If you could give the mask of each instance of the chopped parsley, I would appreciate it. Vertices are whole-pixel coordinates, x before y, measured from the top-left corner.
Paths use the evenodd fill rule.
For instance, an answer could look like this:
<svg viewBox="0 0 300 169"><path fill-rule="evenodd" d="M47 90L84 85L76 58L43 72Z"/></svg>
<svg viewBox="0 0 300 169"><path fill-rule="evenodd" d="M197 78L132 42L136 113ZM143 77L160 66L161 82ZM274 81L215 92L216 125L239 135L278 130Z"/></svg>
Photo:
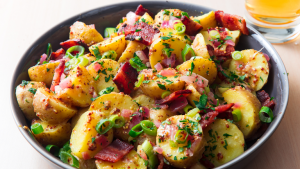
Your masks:
<svg viewBox="0 0 300 169"><path fill-rule="evenodd" d="M275 98L273 97L271 97L270 100L271 101Z"/></svg>
<svg viewBox="0 0 300 169"><path fill-rule="evenodd" d="M46 68L46 69L48 73L50 69L48 68Z"/></svg>
<svg viewBox="0 0 300 169"><path fill-rule="evenodd" d="M141 29L136 29L135 32L137 32L141 31Z"/></svg>
<svg viewBox="0 0 300 169"><path fill-rule="evenodd" d="M94 52L94 56L98 59L97 60L102 58L101 53L100 55L99 49L96 45L93 50L92 48L92 51Z"/></svg>
<svg viewBox="0 0 300 169"><path fill-rule="evenodd" d="M165 15L169 15L170 13L171 12L165 9L164 10L162 14Z"/></svg>
<svg viewBox="0 0 300 169"><path fill-rule="evenodd" d="M263 83L264 81L260 75L260 78Z"/></svg>
<svg viewBox="0 0 300 169"><path fill-rule="evenodd" d="M95 137L92 138L92 143L96 142L95 141Z"/></svg>
<svg viewBox="0 0 300 169"><path fill-rule="evenodd" d="M22 82L20 86L24 87L25 86L30 82L23 80L22 81Z"/></svg>
<svg viewBox="0 0 300 169"><path fill-rule="evenodd" d="M227 147L228 145L227 140L223 140L225 141L225 145L223 146L227 151Z"/></svg>
<svg viewBox="0 0 300 169"><path fill-rule="evenodd" d="M183 147L179 147L178 150L179 152L183 152L184 150L184 148Z"/></svg>
<svg viewBox="0 0 300 169"><path fill-rule="evenodd" d="M200 20L196 19L194 19L194 21L200 24Z"/></svg>
<svg viewBox="0 0 300 169"><path fill-rule="evenodd" d="M225 36L227 37L223 40L229 40L233 38L230 36Z"/></svg>
<svg viewBox="0 0 300 169"><path fill-rule="evenodd" d="M177 160L177 156L174 156L174 160Z"/></svg>
<svg viewBox="0 0 300 169"><path fill-rule="evenodd" d="M181 12L181 15L184 16L188 17L189 19L189 16L187 12Z"/></svg>
<svg viewBox="0 0 300 169"><path fill-rule="evenodd" d="M145 84L147 84L151 81L149 80L144 80L143 83Z"/></svg>
<svg viewBox="0 0 300 169"><path fill-rule="evenodd" d="M169 40L171 38L168 36L161 36L161 39L164 40Z"/></svg>
<svg viewBox="0 0 300 169"><path fill-rule="evenodd" d="M152 109L157 110L162 109L159 107L156 107Z"/></svg>
<svg viewBox="0 0 300 169"><path fill-rule="evenodd" d="M226 138L230 136L233 136L227 133L225 133L222 135Z"/></svg>
<svg viewBox="0 0 300 169"><path fill-rule="evenodd" d="M119 23L123 23L124 22L123 19L122 17Z"/></svg>
<svg viewBox="0 0 300 169"><path fill-rule="evenodd" d="M100 75L99 74L93 79L96 81L99 79Z"/></svg>
<svg viewBox="0 0 300 169"><path fill-rule="evenodd" d="M37 89L31 88L29 89L28 90L28 91L34 94L36 93Z"/></svg>
<svg viewBox="0 0 300 169"><path fill-rule="evenodd" d="M168 78L159 74L155 75L159 78L166 79Z"/></svg>
<svg viewBox="0 0 300 169"><path fill-rule="evenodd" d="M157 83L158 87L163 90L167 90L166 89L165 85L163 85L159 83Z"/></svg>

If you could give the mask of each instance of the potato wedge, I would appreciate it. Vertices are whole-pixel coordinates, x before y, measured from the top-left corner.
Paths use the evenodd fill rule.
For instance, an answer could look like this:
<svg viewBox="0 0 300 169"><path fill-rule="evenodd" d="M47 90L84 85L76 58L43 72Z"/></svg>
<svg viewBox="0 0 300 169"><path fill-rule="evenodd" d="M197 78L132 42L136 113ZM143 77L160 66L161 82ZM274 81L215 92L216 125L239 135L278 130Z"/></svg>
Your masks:
<svg viewBox="0 0 300 169"><path fill-rule="evenodd" d="M212 163L217 167L230 161L242 154L244 151L244 145L245 143L243 134L238 128L235 124L231 123L224 119L216 119L214 123L210 124L207 128L204 129L204 137L206 140L208 145L205 147L205 151L204 154L208 159L211 163Z"/></svg>
<svg viewBox="0 0 300 169"><path fill-rule="evenodd" d="M150 97L147 96L143 94L139 95L138 96L133 98L133 102L134 101L140 105L140 106L144 106L150 109L153 108L154 108L155 104L155 100Z"/></svg>
<svg viewBox="0 0 300 169"><path fill-rule="evenodd" d="M203 26L203 30L202 28L203 31L207 31L208 28L213 28L217 26L216 20L215 17L215 13L214 11L210 11L209 13L204 14L200 16L194 17L191 19L195 20L199 20L201 25Z"/></svg>
<svg viewBox="0 0 300 169"><path fill-rule="evenodd" d="M169 48L173 49L175 50L171 52L176 55L176 61L179 63L183 63L183 61L181 53L184 48L186 45L187 44L178 38L179 37L173 36L168 36L165 41L164 39L163 41L162 37L155 40L151 45L149 51L149 58L151 66L154 70L154 66L158 63L161 62L164 58L163 52L162 50L166 47L165 44L168 44ZM186 59L190 59L188 56Z"/></svg>
<svg viewBox="0 0 300 169"><path fill-rule="evenodd" d="M95 89L95 81L86 69L86 68L82 66L78 66L71 70L70 71L68 78L70 78L72 85L72 87L61 90L57 93L57 97L63 101L72 104L73 106L82 107L87 107L91 104L91 100L93 97L93 93Z"/></svg>
<svg viewBox="0 0 300 169"><path fill-rule="evenodd" d="M144 160L139 156L135 150L131 150L123 159L115 163L100 160L96 160L96 163L97 169L133 169L147 169L147 167L145 164Z"/></svg>
<svg viewBox="0 0 300 169"><path fill-rule="evenodd" d="M261 125L259 117L259 112L261 108L261 104L259 100L252 93L245 89L239 86L237 86L237 87L229 89L222 94L224 98L224 100L228 103L233 103L235 104L233 108L234 109L240 109L242 114L242 118L240 122L236 122L236 124L243 133L245 138L246 139L250 137L255 133L260 126Z"/></svg>
<svg viewBox="0 0 300 169"><path fill-rule="evenodd" d="M72 129L74 128L82 114L88 111L89 108L88 107L86 108L82 108L78 109L78 112L72 117L71 121L71 125Z"/></svg>
<svg viewBox="0 0 300 169"><path fill-rule="evenodd" d="M53 63L48 63L40 65L34 66L28 69L28 74L31 81L42 82L43 82L49 87L51 86L55 68L59 65L59 62L51 62Z"/></svg>
<svg viewBox="0 0 300 169"><path fill-rule="evenodd" d="M89 46L90 46L96 43L103 41L103 38L101 34L96 30L94 25L86 25L86 24L82 22L76 21L70 28L70 39L80 39L84 42Z"/></svg>
<svg viewBox="0 0 300 169"><path fill-rule="evenodd" d="M159 36L155 36L153 40L154 41L159 38L163 36L168 36L172 35L172 36L177 38L183 42L188 43L186 44L191 44L192 40L191 40L190 36L183 33L184 34L177 34L177 33L174 29L168 28L160 28L160 32Z"/></svg>
<svg viewBox="0 0 300 169"><path fill-rule="evenodd" d="M243 56L243 58L237 61L235 60L230 61L229 70L234 72L238 75L241 76L245 75L247 80L249 80L250 86L253 90L257 91L261 89L267 82L268 81L269 69L268 62L262 53L252 49L248 49L250 50L245 50L241 51Z"/></svg>
<svg viewBox="0 0 300 169"><path fill-rule="evenodd" d="M210 83L211 85L216 78L217 74L217 68L215 63L211 60L198 57L194 58L196 59L191 59L185 62L179 66L178 70L182 72L183 71L187 71L191 70L192 62L194 65L194 67L193 72L205 78L209 81L209 85Z"/></svg>
<svg viewBox="0 0 300 169"><path fill-rule="evenodd" d="M32 125L36 123L40 123L42 126L44 130L42 133L38 134L34 134L34 135L38 142L42 144L44 146L51 144L51 145L55 145L60 147L64 145L70 138L71 132L72 131L71 124L66 122L58 124L49 124L48 122L42 121L39 119L35 119L32 121Z"/></svg>
<svg viewBox="0 0 300 169"><path fill-rule="evenodd" d="M125 49L125 36L123 35L118 36L113 38L110 38L101 42L91 46L92 47L89 47L90 52L95 56L97 56L97 52L99 52L101 56L104 52L111 50L112 50L116 51L117 55L117 60L121 55L122 53ZM96 51L96 55L95 53Z"/></svg>
<svg viewBox="0 0 300 169"><path fill-rule="evenodd" d="M119 91L116 85L113 81L114 76L116 75L120 66L121 65L117 62L113 60L109 59L101 59L94 62L89 66L87 68L88 71L91 76L93 76L94 80L95 80L96 92L98 93L102 90L108 87L114 87L114 91L116 92L120 92ZM97 72L95 69L95 64L100 64L101 66L99 70Z"/></svg>
<svg viewBox="0 0 300 169"><path fill-rule="evenodd" d="M36 116L37 116L43 121L52 124L59 124L67 121L76 114L77 110L68 104L65 103L59 100L54 93L52 93L49 89L45 88L38 88L35 95L34 94L33 103L34 111L36 112Z"/></svg>
<svg viewBox="0 0 300 169"><path fill-rule="evenodd" d="M22 82L22 84L18 85L16 89L16 96L18 104L27 119L30 121L35 118L36 118L36 114L34 111L33 103L34 93L35 90L34 89L42 88L46 88L46 86L44 82L24 81L25 83Z"/></svg>
<svg viewBox="0 0 300 169"><path fill-rule="evenodd" d="M241 35L241 32L238 30L234 31L228 31L228 37L229 35L232 39L231 40L236 44L237 44ZM213 42L209 41L209 36L208 31L201 30L203 31L199 32L202 34L205 40L206 45L212 45L212 43ZM220 49L220 50L224 50L226 49L226 45L222 45Z"/></svg>
<svg viewBox="0 0 300 169"><path fill-rule="evenodd" d="M194 86L193 84L189 84L186 88L187 90L191 90L192 92L191 94L186 97L190 105L193 105L191 106L196 107L194 101L199 101L199 100L201 96L201 95Z"/></svg>
<svg viewBox="0 0 300 169"><path fill-rule="evenodd" d="M125 50L120 57L118 61L118 63L121 63L129 61L130 59L134 57L134 53L137 51L138 51L142 50L146 48L146 45L143 44L139 42L135 41L130 41L127 46Z"/></svg>
<svg viewBox="0 0 300 169"><path fill-rule="evenodd" d="M143 21L148 24L151 25L155 24L154 23L154 21L152 17L146 12L145 13L139 20L139 22L143 22Z"/></svg>
<svg viewBox="0 0 300 169"><path fill-rule="evenodd" d="M96 142L92 142L92 138L96 138L97 134L98 134L95 128L95 127L100 120L108 118L108 116L104 115L106 114L99 111L93 110L95 111L88 111L82 114L77 123L72 131L70 142L70 146L72 154L73 154L78 157L78 158L83 159L82 154L84 152L88 153L91 158L92 158L104 147ZM113 139L113 131L112 129L103 135L105 136L107 140L107 144L111 143Z"/></svg>
<svg viewBox="0 0 300 169"><path fill-rule="evenodd" d="M168 123L162 123L158 129L156 138L157 146L161 147L163 150L162 154L167 161L169 161L172 166L180 168L186 168L190 167L197 162L204 150L204 146L206 145L206 141L203 137L202 130L200 126L197 121L187 116L183 115L176 115L178 116L173 116L167 119ZM193 137L193 141L186 141L182 143L176 143L175 136L178 130L178 125L182 128L189 128L193 135L188 135ZM189 151L187 147L189 142L193 146ZM173 147L171 146L170 141L173 141L174 143ZM190 150L193 153L189 153ZM199 127L200 129L202 131L199 131Z"/></svg>
<svg viewBox="0 0 300 169"><path fill-rule="evenodd" d="M210 57L210 56L207 49L204 37L203 36L201 33L198 33L195 38L191 46L193 49L196 55L196 56L200 56L206 59L209 59Z"/></svg>
<svg viewBox="0 0 300 169"><path fill-rule="evenodd" d="M170 16L176 16L174 17L178 16L181 17L181 13L182 11L178 9L163 9L155 15L155 20L154 18L155 24L155 25L159 25L159 28L162 23L162 21L168 21L170 18Z"/></svg>
<svg viewBox="0 0 300 169"><path fill-rule="evenodd" d="M175 115L178 113L174 112L169 111L171 110L165 109L161 109L154 108L150 109L150 120L153 121L154 124L158 127L159 127L161 123L170 117Z"/></svg>

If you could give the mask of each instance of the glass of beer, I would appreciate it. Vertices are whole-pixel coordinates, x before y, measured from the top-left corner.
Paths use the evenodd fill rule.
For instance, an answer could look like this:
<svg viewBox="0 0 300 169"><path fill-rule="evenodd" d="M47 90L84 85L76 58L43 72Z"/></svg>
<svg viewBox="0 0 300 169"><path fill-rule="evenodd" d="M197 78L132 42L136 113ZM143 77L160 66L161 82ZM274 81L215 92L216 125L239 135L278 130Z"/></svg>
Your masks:
<svg viewBox="0 0 300 169"><path fill-rule="evenodd" d="M245 14L246 22L252 26L265 36L271 43L281 43L289 41L297 37L300 33L300 0L246 0L246 12Z"/></svg>

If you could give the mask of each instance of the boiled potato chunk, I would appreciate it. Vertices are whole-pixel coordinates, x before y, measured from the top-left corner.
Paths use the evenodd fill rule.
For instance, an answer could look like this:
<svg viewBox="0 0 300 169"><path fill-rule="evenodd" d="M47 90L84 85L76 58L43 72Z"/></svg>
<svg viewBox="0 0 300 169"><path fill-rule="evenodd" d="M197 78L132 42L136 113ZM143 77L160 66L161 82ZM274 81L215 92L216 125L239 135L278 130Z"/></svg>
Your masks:
<svg viewBox="0 0 300 169"><path fill-rule="evenodd" d="M45 88L38 88L35 95L34 94L33 102L34 112L35 110L37 116L43 121L52 124L57 124L68 121L68 120L76 114L77 110L74 108L58 99L55 94L50 91L49 89Z"/></svg>
<svg viewBox="0 0 300 169"><path fill-rule="evenodd" d="M34 66L28 69L28 74L32 82L33 81L42 82L46 83L47 87L49 87L51 86L55 68L59 65L59 62L51 62L53 63L48 63L40 65Z"/></svg>
<svg viewBox="0 0 300 169"><path fill-rule="evenodd" d="M95 155L104 147L96 142L92 142L92 138L96 138L97 134L98 134L95 128L95 127L100 120L109 118L105 115L106 114L99 111L95 110L93 111L88 111L83 114L82 114L74 128L71 135L70 144L71 152L76 156L81 159L83 158L82 153L84 152L88 153L91 158L95 156ZM113 131L112 129L103 135L106 137L108 144L112 142L113 138Z"/></svg>
<svg viewBox="0 0 300 169"><path fill-rule="evenodd" d="M209 59L210 57L210 56L207 49L204 37L203 36L200 32L199 34L197 34L191 46L193 49L196 55L196 56L200 56L204 58Z"/></svg>
<svg viewBox="0 0 300 169"><path fill-rule="evenodd" d="M245 50L241 51L243 56L241 60L235 61L237 60L232 60L229 67L229 70L234 72L238 75L241 76L245 75L247 80L248 78L249 80L250 86L253 90L257 91L261 89L267 82L269 73L269 68L267 59L264 57L263 53L257 51L252 49L247 49L249 50Z"/></svg>
<svg viewBox="0 0 300 169"><path fill-rule="evenodd" d="M252 93L245 89L239 86L236 87L228 90L223 93L222 95L227 103L233 103L235 104L233 108L234 109L240 109L242 114L242 116L241 121L237 122L236 123L236 124L243 133L245 138L246 139L250 137L255 133L260 126L259 112L261 108L261 104L259 100Z"/></svg>
<svg viewBox="0 0 300 169"><path fill-rule="evenodd" d="M114 91L116 92L120 92L119 91L116 85L113 81L114 76L116 75L120 65L119 63L113 60L109 59L101 59L94 62L89 66L87 68L88 71L91 76L93 76L94 80L95 80L96 92L98 93L102 90L108 87L114 87ZM100 68L97 72L95 69L95 64L98 64L98 67L100 64Z"/></svg>
<svg viewBox="0 0 300 169"><path fill-rule="evenodd" d="M203 138L202 129L196 120L184 115L176 115L178 116L173 116L167 119L165 123L162 123L160 127L158 128L156 140L157 146L161 147L163 150L162 154L164 157L172 166L180 168L186 168L190 167L197 162L197 161L201 156L204 150L206 143L205 139ZM173 146L170 145L170 141L176 143L175 136L178 130L178 125L182 128L189 128L192 134L188 134L193 137L192 141L185 141L184 143L178 143ZM192 148L188 150L187 146L189 142L191 143ZM193 153L189 153L190 150Z"/></svg>
<svg viewBox="0 0 300 169"><path fill-rule="evenodd" d="M179 63L183 63L183 61L181 53L184 48L185 48L186 44L186 43L181 40L178 37L174 36L167 36L169 37L165 40L162 39L162 37L155 40L151 45L149 51L150 51L149 56L150 63L152 68L154 69L154 66L158 63L162 61L165 57L162 50L167 47L164 45L168 44L169 48L173 49L172 54L175 54L176 56L176 61ZM188 56L186 59L190 59Z"/></svg>
<svg viewBox="0 0 300 169"><path fill-rule="evenodd" d="M97 169L96 165L95 163L96 159L92 158L87 160L81 159L79 159L79 169Z"/></svg>
<svg viewBox="0 0 300 169"><path fill-rule="evenodd" d="M171 112L170 110L166 109L161 109L153 108L151 109L150 110L150 120L153 121L154 124L158 127L159 127L161 123L170 117L176 115L176 112Z"/></svg>
<svg viewBox="0 0 300 169"><path fill-rule="evenodd" d="M138 96L133 98L133 102L134 101L139 104L139 105L144 106L150 109L156 107L154 106L155 104L155 100L150 97L147 96L143 94L139 95Z"/></svg>
<svg viewBox="0 0 300 169"><path fill-rule="evenodd" d="M140 51L146 48L146 45L143 44L139 42L135 41L130 41L127 46L125 50L120 57L118 61L120 63L126 62L130 60L130 59L134 57L134 53L137 51Z"/></svg>
<svg viewBox="0 0 300 169"><path fill-rule="evenodd" d="M243 134L238 128L235 124L231 123L224 119L216 119L214 123L210 124L207 128L204 129L204 138L206 139L208 146L205 147L205 151L204 154L207 158L209 161L213 163L215 167L217 167L230 161L242 154L244 151L244 145L245 143Z"/></svg>
<svg viewBox="0 0 300 169"><path fill-rule="evenodd" d="M201 15L202 16L193 17L193 21L194 20L196 19L200 21L200 23L203 27L202 31L203 30L205 31L209 28L213 28L217 26L216 20L215 17L215 12L213 11L209 11L211 12Z"/></svg>
<svg viewBox="0 0 300 169"><path fill-rule="evenodd" d="M38 134L34 134L34 135L38 142L42 144L44 146L51 144L51 145L55 145L60 147L64 145L70 138L71 132L72 131L71 124L66 122L58 124L49 124L48 122L42 121L39 119L35 119L32 121L32 125L36 123L40 123L42 126L44 130L42 133Z"/></svg>
<svg viewBox="0 0 300 169"><path fill-rule="evenodd" d="M114 50L117 54L117 58L115 59L118 59L121 55L125 48L126 43L125 42L125 36L123 35L121 35L116 37L110 38L94 45L90 47L89 48L90 52L95 56L97 56L97 53L100 53L101 56L104 52L111 50Z"/></svg>
<svg viewBox="0 0 300 169"><path fill-rule="evenodd" d="M186 88L187 90L191 90L192 92L191 94L186 97L189 103L190 104L194 107L196 107L194 101L199 101L199 100L201 96L202 95L198 92L193 84L189 84Z"/></svg>
<svg viewBox="0 0 300 169"><path fill-rule="evenodd" d="M78 109L78 112L72 117L71 121L71 125L72 129L74 128L82 114L88 111L89 108L88 107L86 108L82 108Z"/></svg>
<svg viewBox="0 0 300 169"><path fill-rule="evenodd" d="M144 160L139 156L135 150L131 150L123 159L115 163L100 160L96 160L96 163L97 169L147 169L147 167L145 164Z"/></svg>
<svg viewBox="0 0 300 169"><path fill-rule="evenodd" d="M163 21L168 21L170 18L170 16L174 16L174 17L178 16L181 17L181 13L182 11L178 9L164 9L162 10L155 15L155 25L159 25L159 26L161 25ZM167 16L166 12L170 13Z"/></svg>
<svg viewBox="0 0 300 169"><path fill-rule="evenodd" d="M237 44L241 35L241 32L238 30L234 30L236 31L228 31L228 36L232 37L231 41L232 40L235 44ZM201 31L201 33L203 36L205 40L206 45L211 45L213 46L211 41L209 41L209 36L208 31ZM224 46L226 45L221 45Z"/></svg>
<svg viewBox="0 0 300 169"><path fill-rule="evenodd" d="M142 22L144 19L145 23L146 23L150 25L153 25L154 23L154 21L152 17L146 12L145 13L139 20L139 22Z"/></svg>
<svg viewBox="0 0 300 169"><path fill-rule="evenodd" d="M70 28L70 39L80 39L84 42L89 46L99 42L103 41L103 38L101 34L96 30L94 25L86 25L86 24L82 22L76 21Z"/></svg>
<svg viewBox="0 0 300 169"><path fill-rule="evenodd" d="M143 93L152 98L157 99L161 99L161 96L163 92L168 90L172 93L175 91L181 90L184 88L185 82L180 80L180 74L177 74L179 75L165 77L163 78L159 77L156 75L147 83L142 83L140 87L142 89Z"/></svg>
<svg viewBox="0 0 300 169"><path fill-rule="evenodd" d="M199 162L197 162L197 163L193 165L190 169L208 169L206 167Z"/></svg>
<svg viewBox="0 0 300 169"><path fill-rule="evenodd" d="M177 34L176 30L171 28L160 28L160 32L159 36L155 36L153 40L154 41L158 38L162 37L163 36L168 36L173 35L171 36L175 37L188 44L191 44L192 41L189 35L184 34L186 33L181 34Z"/></svg>
<svg viewBox="0 0 300 169"><path fill-rule="evenodd" d="M191 70L192 64L193 62L194 66L193 72L205 78L209 81L209 85L210 84L216 79L217 73L217 69L216 65L212 60L206 59L199 57L194 58L196 59L191 59L185 62L179 66L178 70L181 71L187 71Z"/></svg>
<svg viewBox="0 0 300 169"><path fill-rule="evenodd" d="M89 60L89 64L88 62L87 66L93 63L96 59L97 58L92 55L90 54L92 53L88 53L88 54L81 56L84 58L88 59Z"/></svg>
<svg viewBox="0 0 300 169"><path fill-rule="evenodd" d="M41 88L46 88L46 87L45 83L41 82L27 81L23 81L22 84L18 85L16 89L16 96L19 106L27 119L30 121L35 118L36 118L36 114L34 111L33 103L34 93L31 92L34 92L36 89ZM28 84L23 84L24 82Z"/></svg>
<svg viewBox="0 0 300 169"><path fill-rule="evenodd" d="M140 134L137 138L135 138L136 141L134 143L135 148L139 147L138 146L143 144L145 140L147 140L153 143L156 143L156 136L151 136L143 132L144 133Z"/></svg>
<svg viewBox="0 0 300 169"><path fill-rule="evenodd" d="M70 78L72 85L72 87L63 89L57 93L58 98L62 100L67 103L71 103L73 106L82 107L87 107L91 104L91 100L93 97L93 93L95 89L95 82L94 80L85 67L81 66L78 66L71 70L67 78Z"/></svg>

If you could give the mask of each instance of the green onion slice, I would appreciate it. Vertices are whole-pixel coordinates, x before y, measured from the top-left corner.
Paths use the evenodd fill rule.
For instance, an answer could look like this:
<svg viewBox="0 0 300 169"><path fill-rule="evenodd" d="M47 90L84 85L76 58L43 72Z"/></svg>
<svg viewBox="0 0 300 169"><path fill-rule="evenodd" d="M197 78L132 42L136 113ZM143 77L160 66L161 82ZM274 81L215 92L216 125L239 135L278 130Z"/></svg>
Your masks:
<svg viewBox="0 0 300 169"><path fill-rule="evenodd" d="M186 114L186 115L193 118L196 114L199 114L200 110L199 108L195 108L191 110Z"/></svg>
<svg viewBox="0 0 300 169"><path fill-rule="evenodd" d="M142 63L141 59L135 54L135 57L130 59L129 62L133 68L137 69L137 71L140 71L144 69L147 69L146 65Z"/></svg>
<svg viewBox="0 0 300 169"><path fill-rule="evenodd" d="M215 30L211 30L209 33L209 34L212 39L216 39L220 38L220 36L219 32Z"/></svg>
<svg viewBox="0 0 300 169"><path fill-rule="evenodd" d="M141 74L137 83L135 83L136 88L137 87L141 87L139 86L143 83L145 75L143 74Z"/></svg>
<svg viewBox="0 0 300 169"><path fill-rule="evenodd" d="M184 110L185 113L187 113L194 108L190 105L186 105L188 106L185 106L183 110Z"/></svg>
<svg viewBox="0 0 300 169"><path fill-rule="evenodd" d="M274 118L272 110L268 107L264 106L263 106L260 111L259 113L259 117L262 122L266 123L270 123L272 122ZM265 115L266 113L268 116L268 117Z"/></svg>
<svg viewBox="0 0 300 169"><path fill-rule="evenodd" d="M124 126L125 122L125 120L123 116L113 115L108 119L111 120L114 124L114 128L119 128Z"/></svg>
<svg viewBox="0 0 300 169"><path fill-rule="evenodd" d="M142 128L140 123L135 126L133 127L132 128L129 132L129 135L132 137L136 137L142 133L143 132L143 128Z"/></svg>
<svg viewBox="0 0 300 169"><path fill-rule="evenodd" d="M77 158L76 158L71 154L65 151L61 151L59 155L59 156L61 160L62 161L67 164L69 164L74 167L77 168L79 168L79 162ZM71 165L70 163L71 161Z"/></svg>
<svg viewBox="0 0 300 169"><path fill-rule="evenodd" d="M150 142L151 141L145 140L143 144L140 146L142 146L142 150L144 151L148 158L148 162L150 163L148 163L151 169L155 169L157 167L158 163L158 159L156 155L154 153L153 148Z"/></svg>
<svg viewBox="0 0 300 169"><path fill-rule="evenodd" d="M206 93L209 93L210 92L210 88L208 87L206 87L204 88Z"/></svg>
<svg viewBox="0 0 300 169"><path fill-rule="evenodd" d="M97 132L101 135L104 134L114 127L114 122L108 119L103 119L101 120L99 121L101 122L98 122L95 128Z"/></svg>
<svg viewBox="0 0 300 169"><path fill-rule="evenodd" d="M171 92L169 91L164 91L161 96L162 100L163 99L171 94Z"/></svg>
<svg viewBox="0 0 300 169"><path fill-rule="evenodd" d="M144 132L148 135L152 136L156 136L157 132L157 128L154 123L148 120L144 120L140 122L140 124Z"/></svg>
<svg viewBox="0 0 300 169"><path fill-rule="evenodd" d="M168 57L168 59L171 55L172 51L174 51L174 49L168 48L163 48L162 51L162 53Z"/></svg>
<svg viewBox="0 0 300 169"><path fill-rule="evenodd" d="M170 146L175 148L179 145L177 143L172 140L169 141Z"/></svg>
<svg viewBox="0 0 300 169"><path fill-rule="evenodd" d="M181 15L184 16L188 17L189 19L189 16L187 12L181 12Z"/></svg>
<svg viewBox="0 0 300 169"><path fill-rule="evenodd" d="M67 152L71 152L70 145L70 141L69 141L64 144L62 149Z"/></svg>
<svg viewBox="0 0 300 169"><path fill-rule="evenodd" d="M55 156L58 156L59 154L59 152L60 148L58 146L54 145L47 145L45 148L46 150Z"/></svg>
<svg viewBox="0 0 300 169"><path fill-rule="evenodd" d="M190 52L191 52L191 55L194 56L196 55L194 51L190 45L188 44L187 43L185 47L182 51L182 58L185 63L186 59L186 55Z"/></svg>
<svg viewBox="0 0 300 169"><path fill-rule="evenodd" d="M177 34L180 34L178 35L185 33L186 29L186 26L181 22L182 23L178 23L174 25L174 28Z"/></svg>
<svg viewBox="0 0 300 169"><path fill-rule="evenodd" d="M241 120L242 118L242 114L240 109L236 109L232 111L233 119L236 123L237 122Z"/></svg>
<svg viewBox="0 0 300 169"><path fill-rule="evenodd" d="M72 55L71 52L76 51L78 51L78 54L75 55L82 56L83 55L85 50L84 47L77 45L75 46L73 46L69 48L68 49L66 52L66 56L67 56L72 59L72 58L76 57Z"/></svg>
<svg viewBox="0 0 300 169"><path fill-rule="evenodd" d="M112 50L108 50L110 51L106 51L104 54L103 52L102 59L109 59L116 60L117 56L117 55L116 51Z"/></svg>
<svg viewBox="0 0 300 169"><path fill-rule="evenodd" d="M49 62L50 60L51 54L53 51L52 52L52 47L51 43L48 43L47 46L46 54L47 56L47 60L45 60Z"/></svg>
<svg viewBox="0 0 300 169"><path fill-rule="evenodd" d="M231 55L234 60L239 60L243 58L242 52L238 51L234 51Z"/></svg>
<svg viewBox="0 0 300 169"><path fill-rule="evenodd" d="M113 34L117 32L116 29L116 28L111 27L107 27L106 29L105 27L104 34L105 38L108 38Z"/></svg>
<svg viewBox="0 0 300 169"><path fill-rule="evenodd" d="M39 134L43 132L44 131L43 127L40 123L36 123L32 125L31 128L32 132L35 134Z"/></svg>
<svg viewBox="0 0 300 169"><path fill-rule="evenodd" d="M77 60L80 62L77 64L84 67L88 65L89 61L88 59L83 57L79 57Z"/></svg>
<svg viewBox="0 0 300 169"><path fill-rule="evenodd" d="M175 141L180 144L181 144L185 143L188 137L188 135L187 131L183 130L178 130L175 135Z"/></svg>

